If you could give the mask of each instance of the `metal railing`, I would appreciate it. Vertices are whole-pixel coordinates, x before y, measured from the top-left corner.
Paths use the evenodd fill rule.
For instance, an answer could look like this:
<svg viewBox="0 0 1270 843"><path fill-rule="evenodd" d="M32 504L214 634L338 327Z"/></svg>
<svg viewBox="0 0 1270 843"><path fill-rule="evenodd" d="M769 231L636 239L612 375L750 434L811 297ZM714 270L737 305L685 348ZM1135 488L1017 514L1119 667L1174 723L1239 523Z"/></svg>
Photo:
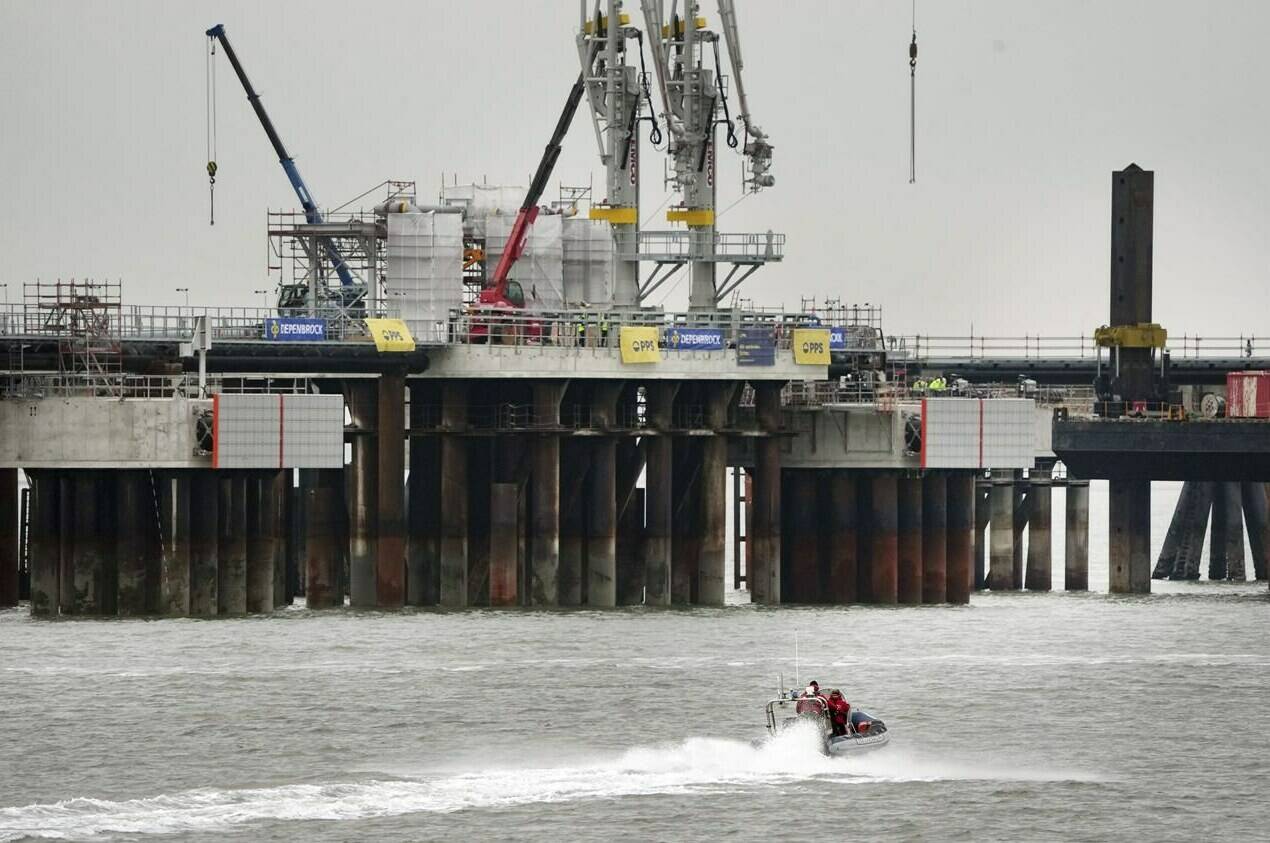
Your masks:
<svg viewBox="0 0 1270 843"><path fill-rule="evenodd" d="M680 258L686 260L703 251L709 252L716 259L746 262L779 261L783 259L786 235L769 231L761 233L716 233L713 237L713 250L709 249L711 242L706 236L687 230L671 230L667 231L639 231L638 258L651 260Z"/></svg>
<svg viewBox="0 0 1270 843"><path fill-rule="evenodd" d="M655 310L622 310L510 311L498 308L451 309L448 342L455 344L480 344L574 348L617 348L622 327L656 328L658 332L660 350L665 353L718 352L736 347L737 340L756 331L765 339L770 338L777 350L790 350L794 329L810 327L842 328L843 342L832 350L872 350L881 348L881 336L867 326L832 326L804 313L729 310L709 312L667 313ZM676 338L676 331L709 330L718 331L721 348L694 346Z"/></svg>
<svg viewBox="0 0 1270 843"><path fill-rule="evenodd" d="M0 379L0 396L8 398L85 397L107 397L121 400L132 399L199 398L219 394L303 394L311 392L309 378L286 377L210 376L206 379L206 393L202 395L197 374L155 375L68 373L25 373Z"/></svg>
<svg viewBox="0 0 1270 843"><path fill-rule="evenodd" d="M918 360L934 357L975 359L1006 358L1043 359L1096 359L1099 349L1092 335L1066 336L1025 335L1021 336L973 336L901 335L887 337L887 352ZM1221 337L1207 337L1185 334L1169 336L1166 349L1174 359L1228 358L1270 356L1270 336L1245 335Z"/></svg>
<svg viewBox="0 0 1270 843"><path fill-rule="evenodd" d="M102 316L109 322L102 326L102 333L114 340L182 341L192 337L198 317L206 317L213 340L266 340L267 319L282 318L276 309L260 307L195 307L130 305L117 308ZM66 335L65 329L50 321L47 309L27 304L0 305L0 337L56 338ZM349 319L346 311L335 309L320 309L312 313L295 314L301 318L318 318L325 323L326 341L360 341L368 337L361 319L391 316L387 309L359 312L357 319Z"/></svg>

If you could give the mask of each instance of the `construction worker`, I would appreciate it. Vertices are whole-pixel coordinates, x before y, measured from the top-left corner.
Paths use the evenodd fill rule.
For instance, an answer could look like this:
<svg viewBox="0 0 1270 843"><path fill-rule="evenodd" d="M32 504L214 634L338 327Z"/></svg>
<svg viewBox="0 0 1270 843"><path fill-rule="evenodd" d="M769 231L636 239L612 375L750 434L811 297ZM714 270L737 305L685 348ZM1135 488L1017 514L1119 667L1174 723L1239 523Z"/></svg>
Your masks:
<svg viewBox="0 0 1270 843"><path fill-rule="evenodd" d="M931 393L942 393L946 388L946 382L942 375L936 377L929 382L928 388Z"/></svg>

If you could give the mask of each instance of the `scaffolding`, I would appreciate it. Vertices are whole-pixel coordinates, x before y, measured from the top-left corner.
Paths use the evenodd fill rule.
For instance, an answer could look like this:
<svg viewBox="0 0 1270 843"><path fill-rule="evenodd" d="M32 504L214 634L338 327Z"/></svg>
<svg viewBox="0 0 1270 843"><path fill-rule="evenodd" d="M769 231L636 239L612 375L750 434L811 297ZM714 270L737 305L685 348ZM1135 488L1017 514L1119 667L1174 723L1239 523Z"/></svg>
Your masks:
<svg viewBox="0 0 1270 843"><path fill-rule="evenodd" d="M121 304L121 286L119 282L59 281L50 283L38 282L24 284L25 313L33 314L38 321L34 333L52 336L57 340L59 373L64 380L79 379L92 394L119 397L122 371L122 348L119 335Z"/></svg>

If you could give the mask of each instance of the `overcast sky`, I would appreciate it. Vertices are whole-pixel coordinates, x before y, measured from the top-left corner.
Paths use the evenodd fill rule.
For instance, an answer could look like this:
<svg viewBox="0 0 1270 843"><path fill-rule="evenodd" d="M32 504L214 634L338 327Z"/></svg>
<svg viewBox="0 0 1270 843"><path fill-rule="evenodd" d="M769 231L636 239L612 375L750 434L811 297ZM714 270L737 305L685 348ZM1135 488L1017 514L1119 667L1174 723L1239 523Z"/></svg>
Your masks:
<svg viewBox="0 0 1270 843"><path fill-rule="evenodd" d="M1270 186L1265 88L1270 76L1270 3L1126 0L918 0L918 182L907 184L909 0L737 0L753 111L774 142L776 187L744 200L719 220L722 231L785 231L788 258L754 276L745 289L758 303L797 307L800 294L882 304L891 333L1086 334L1107 320L1111 171L1134 161L1156 172L1154 317L1173 333L1269 334ZM422 199L434 199L441 176L524 185L536 163L576 72L577 0L378 0L374 2L70 2L7 0L0 5L0 115L0 222L6 259L0 277L12 302L28 280L93 276L123 279L125 301L180 304L187 285L194 304L255 304L266 282L265 208L294 207L293 195L226 62L219 67L217 223L208 227L204 29L222 22L318 202L331 207L388 178L416 179ZM552 183L604 183L590 127L580 112ZM645 146L644 216L662 203L662 159ZM722 157L720 208L740 196L737 158ZM709 23L718 25L713 0L703 0ZM683 284L664 303L684 306Z"/></svg>

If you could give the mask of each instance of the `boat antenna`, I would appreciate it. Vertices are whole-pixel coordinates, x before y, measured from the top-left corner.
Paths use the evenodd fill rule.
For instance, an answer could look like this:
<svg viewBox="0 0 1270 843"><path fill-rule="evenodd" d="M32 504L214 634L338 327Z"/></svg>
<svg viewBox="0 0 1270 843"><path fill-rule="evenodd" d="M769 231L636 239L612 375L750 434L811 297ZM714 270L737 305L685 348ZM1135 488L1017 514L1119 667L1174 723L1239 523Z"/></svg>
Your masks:
<svg viewBox="0 0 1270 843"><path fill-rule="evenodd" d="M800 672L799 641L799 634L797 630L795 632L795 667L794 684L796 688L798 685L798 676Z"/></svg>

